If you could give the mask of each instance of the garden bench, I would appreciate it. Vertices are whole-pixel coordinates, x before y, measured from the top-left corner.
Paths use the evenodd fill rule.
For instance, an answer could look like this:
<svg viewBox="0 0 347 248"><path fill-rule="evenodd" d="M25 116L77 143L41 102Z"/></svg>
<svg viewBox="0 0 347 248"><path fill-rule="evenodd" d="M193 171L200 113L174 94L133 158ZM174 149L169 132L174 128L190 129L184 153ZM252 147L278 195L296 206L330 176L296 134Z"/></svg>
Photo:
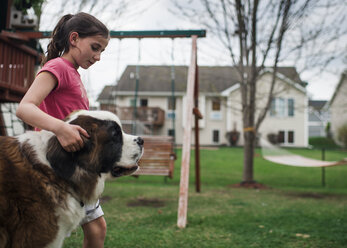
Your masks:
<svg viewBox="0 0 347 248"><path fill-rule="evenodd" d="M136 173L132 174L136 176L143 175L151 175L166 176L173 179L174 164L176 157L174 150L174 144L172 136L141 136L144 140L144 153L139 163L140 169Z"/></svg>

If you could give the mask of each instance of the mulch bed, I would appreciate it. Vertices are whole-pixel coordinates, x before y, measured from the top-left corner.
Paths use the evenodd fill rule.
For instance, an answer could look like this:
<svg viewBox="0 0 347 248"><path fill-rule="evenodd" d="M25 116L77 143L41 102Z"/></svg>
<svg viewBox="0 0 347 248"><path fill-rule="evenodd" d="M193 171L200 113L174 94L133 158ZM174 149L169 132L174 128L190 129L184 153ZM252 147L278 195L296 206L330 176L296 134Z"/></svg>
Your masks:
<svg viewBox="0 0 347 248"><path fill-rule="evenodd" d="M271 188L263 184L256 182L242 182L241 183L230 185L229 187L233 188L237 188L254 189L269 189Z"/></svg>
<svg viewBox="0 0 347 248"><path fill-rule="evenodd" d="M145 207L149 207L158 208L163 207L165 206L165 202L162 200L155 198L137 198L137 199L130 201L127 204L127 206L132 207L140 207L144 206Z"/></svg>

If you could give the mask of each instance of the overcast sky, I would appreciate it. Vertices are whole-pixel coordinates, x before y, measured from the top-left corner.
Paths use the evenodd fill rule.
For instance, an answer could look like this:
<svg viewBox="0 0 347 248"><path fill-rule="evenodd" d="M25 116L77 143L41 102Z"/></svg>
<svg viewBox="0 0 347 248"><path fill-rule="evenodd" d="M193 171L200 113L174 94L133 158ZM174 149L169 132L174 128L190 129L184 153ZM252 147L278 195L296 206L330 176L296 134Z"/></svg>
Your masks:
<svg viewBox="0 0 347 248"><path fill-rule="evenodd" d="M101 91L105 85L114 85L126 66L126 65L139 63L143 65L170 65L173 63L177 65L188 65L190 61L191 39L176 39L173 41L170 39L143 39L140 41L136 39L123 39L121 42L117 39L111 39L110 43L103 54L100 61L87 70L80 69L82 80L86 86L89 96L93 102ZM193 23L188 22L174 16L168 9L171 5L170 0L142 0L137 6L138 9L145 5L145 11L139 14L129 11L133 14L125 15L119 19L111 20L110 19L106 9L98 18L107 24L110 30L148 30L203 29L203 27ZM340 73L346 64L343 65L339 64L334 68L315 76L317 72L311 71L301 74L301 79L309 83L307 88L309 96L313 99L318 100L329 100L331 97L340 78ZM211 66L226 65L232 65L230 58L217 42L207 33L207 37L199 39L198 44L198 64ZM56 23L59 17L54 11L58 1L49 0L44 9L41 22L40 30L51 30ZM44 50L47 44L47 40L42 42ZM172 59L172 48L174 52L174 59ZM61 12L60 16L66 14ZM74 13L73 11L65 11L67 12ZM140 49L140 58L138 55Z"/></svg>

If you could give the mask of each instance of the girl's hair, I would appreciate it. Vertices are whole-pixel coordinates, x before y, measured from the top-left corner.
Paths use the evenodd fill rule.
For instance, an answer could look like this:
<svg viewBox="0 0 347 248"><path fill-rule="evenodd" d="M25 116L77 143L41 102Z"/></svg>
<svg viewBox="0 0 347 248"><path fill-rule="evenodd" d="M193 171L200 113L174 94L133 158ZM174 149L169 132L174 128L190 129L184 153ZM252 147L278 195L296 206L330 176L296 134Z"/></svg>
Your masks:
<svg viewBox="0 0 347 248"><path fill-rule="evenodd" d="M64 15L59 21L52 33L51 40L47 47L47 56L42 60L42 65L48 61L57 57L60 57L64 52L68 52L70 47L69 39L71 32L78 32L79 37L83 38L91 36L100 35L106 38L110 37L109 36L109 31L105 25L100 21L92 15L85 13L81 12L74 15L70 14Z"/></svg>

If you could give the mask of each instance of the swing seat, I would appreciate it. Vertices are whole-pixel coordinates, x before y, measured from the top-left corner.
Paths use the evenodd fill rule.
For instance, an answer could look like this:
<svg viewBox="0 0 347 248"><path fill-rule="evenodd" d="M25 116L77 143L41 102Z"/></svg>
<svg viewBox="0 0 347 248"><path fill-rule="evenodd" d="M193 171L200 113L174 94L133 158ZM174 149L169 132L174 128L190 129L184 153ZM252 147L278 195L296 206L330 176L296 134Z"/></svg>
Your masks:
<svg viewBox="0 0 347 248"><path fill-rule="evenodd" d="M144 153L139 163L139 169L136 173L132 174L136 176L143 175L151 175L166 176L172 179L173 177L174 165L175 159L176 161L176 156L174 152L174 144L172 136L141 136L144 140Z"/></svg>

